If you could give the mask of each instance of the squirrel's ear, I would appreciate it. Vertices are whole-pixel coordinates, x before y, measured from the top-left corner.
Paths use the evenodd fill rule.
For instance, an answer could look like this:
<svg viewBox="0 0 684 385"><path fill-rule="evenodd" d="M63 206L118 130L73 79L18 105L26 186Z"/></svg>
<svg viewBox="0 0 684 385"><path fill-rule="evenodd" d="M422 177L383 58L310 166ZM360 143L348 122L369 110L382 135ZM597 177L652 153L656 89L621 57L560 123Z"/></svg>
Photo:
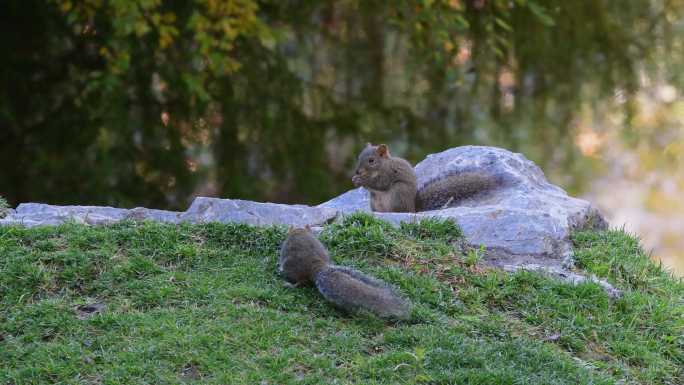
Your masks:
<svg viewBox="0 0 684 385"><path fill-rule="evenodd" d="M309 224L307 224L303 227L308 231L311 232L311 228Z"/></svg>
<svg viewBox="0 0 684 385"><path fill-rule="evenodd" d="M373 147L373 145L369 142L366 143L366 148L371 147Z"/></svg>
<svg viewBox="0 0 684 385"><path fill-rule="evenodd" d="M384 144L381 144L377 146L377 154L382 157L389 157L390 155L389 151L388 146Z"/></svg>

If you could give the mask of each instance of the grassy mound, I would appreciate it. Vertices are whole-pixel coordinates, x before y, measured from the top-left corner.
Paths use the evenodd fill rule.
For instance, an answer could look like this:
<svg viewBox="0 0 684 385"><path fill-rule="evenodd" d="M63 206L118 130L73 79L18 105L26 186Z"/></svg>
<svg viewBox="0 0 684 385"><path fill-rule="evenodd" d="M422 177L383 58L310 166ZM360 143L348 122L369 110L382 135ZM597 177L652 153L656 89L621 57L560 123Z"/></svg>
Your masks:
<svg viewBox="0 0 684 385"><path fill-rule="evenodd" d="M606 278L626 293L613 301L593 282L573 287L534 273L507 274L480 265L481 251L463 248L461 231L451 222L429 221L396 229L367 215L354 215L340 224L327 226L321 236L336 263L360 269L398 286L416 305L410 321L394 323L367 316L346 315L327 304L314 288L287 288L275 273L277 250L285 235L285 228L214 224L172 226L153 223L123 223L105 227L73 225L39 228L0 227L0 384L55 383L113 384L126 383L295 384L623 384L684 384L684 285L650 262L634 238L619 231L575 233L576 254L579 267Z"/></svg>

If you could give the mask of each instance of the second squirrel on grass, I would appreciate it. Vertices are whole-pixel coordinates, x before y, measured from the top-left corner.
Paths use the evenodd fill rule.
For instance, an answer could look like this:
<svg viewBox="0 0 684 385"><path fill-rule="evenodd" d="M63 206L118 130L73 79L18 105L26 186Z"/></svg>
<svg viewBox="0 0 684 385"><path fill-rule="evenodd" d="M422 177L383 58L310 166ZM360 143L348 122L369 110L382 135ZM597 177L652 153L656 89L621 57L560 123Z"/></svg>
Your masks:
<svg viewBox="0 0 684 385"><path fill-rule="evenodd" d="M414 169L409 162L401 158L390 156L388 145L382 144L375 146L368 143L358 157L355 174L351 179L356 187L362 186L369 191L371 210L379 212L412 212L438 209L481 192L493 189L497 184L496 177L477 171L459 173L445 176L427 183L418 190L416 175Z"/></svg>
<svg viewBox="0 0 684 385"><path fill-rule="evenodd" d="M278 270L285 280L296 286L313 283L325 299L329 301L339 308L352 312L365 310L385 318L407 319L410 314L410 303L397 294L391 287L382 281L350 268L333 265L327 251L320 241L315 237L308 226L304 228L290 229L287 237L281 247L278 263Z"/></svg>

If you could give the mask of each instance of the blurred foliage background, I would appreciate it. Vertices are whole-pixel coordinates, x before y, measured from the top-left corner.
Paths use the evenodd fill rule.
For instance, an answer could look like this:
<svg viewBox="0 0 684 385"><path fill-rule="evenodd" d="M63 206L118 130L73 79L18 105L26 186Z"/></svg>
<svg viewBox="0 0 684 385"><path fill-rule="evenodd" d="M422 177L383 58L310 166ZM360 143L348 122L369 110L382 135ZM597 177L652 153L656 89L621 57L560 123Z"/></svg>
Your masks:
<svg viewBox="0 0 684 385"><path fill-rule="evenodd" d="M429 153L464 144L497 145L522 153L539 164L551 179L571 192L596 199L614 220L642 224L644 215L623 210L637 208L654 218L647 228L681 229L684 137L684 46L684 0L421 0L391 1L198 0L4 0L0 5L0 190L12 206L24 201L185 209L193 196L202 195L280 202L319 203L351 188L350 175L356 153L366 141L388 143L394 152L416 163ZM683 240L675 235L672 242L681 254Z"/></svg>

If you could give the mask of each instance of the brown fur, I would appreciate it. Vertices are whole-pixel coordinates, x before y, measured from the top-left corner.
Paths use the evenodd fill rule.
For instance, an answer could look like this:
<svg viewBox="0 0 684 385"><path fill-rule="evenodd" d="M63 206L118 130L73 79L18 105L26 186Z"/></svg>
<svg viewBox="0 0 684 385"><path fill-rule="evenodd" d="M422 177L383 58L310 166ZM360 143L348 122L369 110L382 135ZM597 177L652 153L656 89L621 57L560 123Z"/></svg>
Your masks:
<svg viewBox="0 0 684 385"><path fill-rule="evenodd" d="M329 255L326 249L316 237L311 232L308 226L304 228L290 228L287 238L281 247L278 265L278 270L288 282L297 285L308 284L313 282L315 276L320 270L331 262Z"/></svg>
<svg viewBox="0 0 684 385"><path fill-rule="evenodd" d="M418 192L415 172L410 163L401 158L391 156L388 148L384 143L374 147L369 142L359 155L355 173L351 180L356 187L363 186L370 194L370 202L371 210L378 212L409 212L433 210L456 204L462 199L497 188L499 183L494 176L481 173L476 170L445 176L428 182Z"/></svg>
<svg viewBox="0 0 684 385"><path fill-rule="evenodd" d="M351 269L338 266L330 266L320 272L316 280L316 285L323 296L338 307L348 311L369 310L381 317L404 319L408 318L410 314L410 305L406 300L395 294L391 287L381 281Z"/></svg>
<svg viewBox="0 0 684 385"><path fill-rule="evenodd" d="M411 164L401 158L391 156L388 147L383 144L374 146L369 143L359 156L355 173L352 179L355 186L364 186L371 194L371 210L381 212L415 212L416 180L415 173Z"/></svg>
<svg viewBox="0 0 684 385"><path fill-rule="evenodd" d="M327 251L307 227L300 229L290 229L288 236L281 247L278 264L278 269L283 278L296 286L313 282L324 297L338 307L345 310L354 312L361 310L369 311L381 317L408 318L410 311L410 304L394 292L390 286L379 280L352 269L332 265Z"/></svg>
<svg viewBox="0 0 684 385"><path fill-rule="evenodd" d="M481 193L493 190L500 184L494 176L485 174L475 171L469 171L456 174L448 175L429 182L417 192L416 201L416 206L418 211L424 211L440 209L446 206L453 206L458 204L460 200L474 196Z"/></svg>

